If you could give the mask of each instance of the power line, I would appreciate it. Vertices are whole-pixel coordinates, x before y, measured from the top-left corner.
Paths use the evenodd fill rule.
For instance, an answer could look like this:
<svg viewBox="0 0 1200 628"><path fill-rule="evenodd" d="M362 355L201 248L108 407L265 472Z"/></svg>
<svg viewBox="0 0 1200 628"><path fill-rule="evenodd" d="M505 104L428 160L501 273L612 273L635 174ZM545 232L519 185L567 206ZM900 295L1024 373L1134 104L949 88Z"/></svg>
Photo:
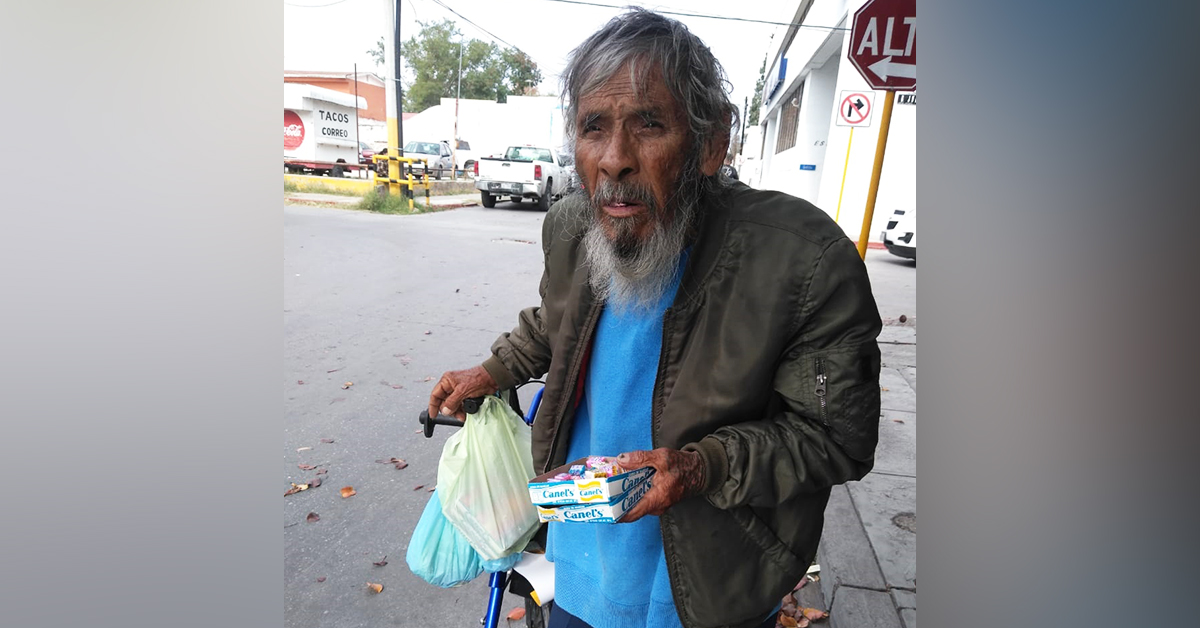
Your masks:
<svg viewBox="0 0 1200 628"><path fill-rule="evenodd" d="M681 16L754 23L794 27L823 29L831 31L850 30L844 27L836 27L784 22L779 22L745 18L722 16L700 14L658 9L647 9L657 13ZM579 0L544 0L550 2L620 9L626 9L630 7L624 6L598 3Z"/></svg>
<svg viewBox="0 0 1200 628"><path fill-rule="evenodd" d="M472 21L456 11L439 0L431 0L485 33L509 47L520 51L520 49L504 40L487 30Z"/></svg>

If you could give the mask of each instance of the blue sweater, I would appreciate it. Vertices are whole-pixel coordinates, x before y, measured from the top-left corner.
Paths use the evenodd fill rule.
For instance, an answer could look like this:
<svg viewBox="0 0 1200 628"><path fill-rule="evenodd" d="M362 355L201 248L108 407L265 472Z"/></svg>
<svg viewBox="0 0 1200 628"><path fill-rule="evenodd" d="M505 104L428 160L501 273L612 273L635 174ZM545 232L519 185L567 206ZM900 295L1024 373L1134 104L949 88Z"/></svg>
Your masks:
<svg viewBox="0 0 1200 628"><path fill-rule="evenodd" d="M555 603L595 628L627 628L641 626L648 628L682 627L673 600L657 516L647 516L635 522L611 524L549 523L547 556L555 565ZM582 400L576 412L569 444L567 461L591 455L615 456L627 451L652 449L651 403L661 349L663 314L674 298L688 256L684 251L674 281L651 312L625 312L606 307L599 320L592 349Z"/></svg>

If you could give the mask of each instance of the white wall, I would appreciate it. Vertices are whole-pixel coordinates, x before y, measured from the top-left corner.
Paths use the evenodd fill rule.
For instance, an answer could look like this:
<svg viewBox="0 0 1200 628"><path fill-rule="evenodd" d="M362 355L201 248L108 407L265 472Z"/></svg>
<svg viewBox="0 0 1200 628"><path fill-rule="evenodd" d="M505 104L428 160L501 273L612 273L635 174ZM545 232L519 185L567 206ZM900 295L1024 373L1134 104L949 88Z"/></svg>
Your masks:
<svg viewBox="0 0 1200 628"><path fill-rule="evenodd" d="M500 104L490 100L475 100L461 99L458 104L458 137L470 144L472 151L479 155L502 153L508 146L530 144L560 149L563 141L562 114L559 97L534 97L508 96L508 103ZM442 98L441 103L422 112L404 122L404 141L449 141L454 135L455 98Z"/></svg>
<svg viewBox="0 0 1200 628"><path fill-rule="evenodd" d="M777 190L809 200L835 218L850 237L856 241L860 234L883 108L884 92L875 92L875 109L870 127L859 127L854 130L852 144L850 128L835 125L839 93L844 90L868 90L866 83L846 57L851 32L801 28L785 55L789 60L785 85L764 107L761 115L771 120L766 129L766 149L758 188ZM869 241L876 241L893 209L915 207L916 105L898 105L894 108ZM774 155L780 106L784 96L801 80L806 80L796 147ZM816 0L805 19L805 23L848 27L852 24L853 14L862 4L862 0ZM816 164L816 171L800 171L799 164Z"/></svg>

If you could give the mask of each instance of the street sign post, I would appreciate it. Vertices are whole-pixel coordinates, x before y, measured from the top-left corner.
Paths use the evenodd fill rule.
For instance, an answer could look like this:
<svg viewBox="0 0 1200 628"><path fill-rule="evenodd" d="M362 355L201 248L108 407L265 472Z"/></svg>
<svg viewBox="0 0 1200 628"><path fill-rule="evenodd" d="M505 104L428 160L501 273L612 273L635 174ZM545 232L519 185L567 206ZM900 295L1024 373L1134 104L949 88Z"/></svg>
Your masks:
<svg viewBox="0 0 1200 628"><path fill-rule="evenodd" d="M836 125L853 127L862 126L870 126L873 109L874 92L867 90L843 90L840 95L839 102L838 117L836 121Z"/></svg>
<svg viewBox="0 0 1200 628"><path fill-rule="evenodd" d="M866 251L890 125L890 121L896 91L913 91L916 86L916 0L867 0L854 16L848 58L871 88L886 91L870 185L858 246L860 257L865 258Z"/></svg>

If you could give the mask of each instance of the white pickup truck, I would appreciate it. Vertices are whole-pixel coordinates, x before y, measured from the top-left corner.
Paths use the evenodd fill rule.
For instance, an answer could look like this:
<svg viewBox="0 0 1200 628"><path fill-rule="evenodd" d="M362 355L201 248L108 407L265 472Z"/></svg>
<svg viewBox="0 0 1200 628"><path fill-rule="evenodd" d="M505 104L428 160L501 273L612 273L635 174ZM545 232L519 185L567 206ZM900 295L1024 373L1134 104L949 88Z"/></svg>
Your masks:
<svg viewBox="0 0 1200 628"><path fill-rule="evenodd" d="M487 208L493 208L498 198L509 197L512 202L519 202L525 198L537 200L540 210L548 210L552 202L567 191L572 177L569 159L551 149L531 146L510 146L502 158L484 157L475 162L475 187L480 190L482 205Z"/></svg>

